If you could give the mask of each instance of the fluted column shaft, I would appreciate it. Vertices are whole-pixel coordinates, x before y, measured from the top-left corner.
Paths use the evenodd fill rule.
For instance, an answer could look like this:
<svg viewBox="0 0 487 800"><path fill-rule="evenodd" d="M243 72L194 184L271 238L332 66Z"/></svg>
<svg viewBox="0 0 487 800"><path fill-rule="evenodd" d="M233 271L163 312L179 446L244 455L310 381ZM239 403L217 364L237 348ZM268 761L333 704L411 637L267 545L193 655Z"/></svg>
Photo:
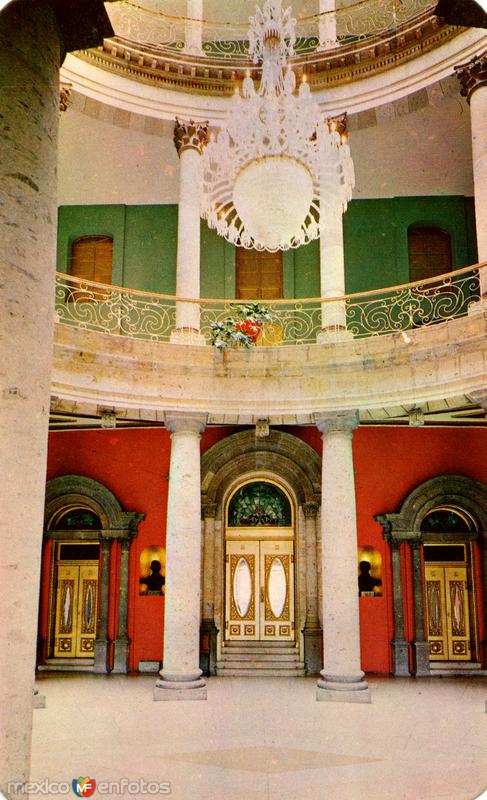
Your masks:
<svg viewBox="0 0 487 800"><path fill-rule="evenodd" d="M359 613L357 574L357 532L352 437L352 432L358 425L358 413L353 411L317 415L316 423L323 437L322 483L322 543L323 625L324 667L321 673L322 679L318 682L317 699L351 702L370 702L370 693L361 668Z"/></svg>
<svg viewBox="0 0 487 800"><path fill-rule="evenodd" d="M205 681L201 677L201 670L199 666L201 598L201 494L200 435L206 424L205 416L175 412L166 416L166 425L171 431L171 452L167 520L164 643L163 667L154 692L154 700L206 699Z"/></svg>

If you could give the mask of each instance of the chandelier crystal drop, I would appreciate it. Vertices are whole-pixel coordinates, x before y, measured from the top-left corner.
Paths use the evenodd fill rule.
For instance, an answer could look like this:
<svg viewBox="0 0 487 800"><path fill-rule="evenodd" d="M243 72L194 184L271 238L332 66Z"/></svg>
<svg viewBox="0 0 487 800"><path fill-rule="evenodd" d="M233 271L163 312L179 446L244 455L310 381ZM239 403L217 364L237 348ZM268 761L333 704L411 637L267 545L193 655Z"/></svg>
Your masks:
<svg viewBox="0 0 487 800"><path fill-rule="evenodd" d="M354 170L346 135L339 133L336 122L325 118L312 98L309 86L304 77L296 92L296 78L288 62L294 51L296 21L291 15L291 9L282 10L281 0L267 0L250 19L249 52L256 64L262 61L261 81L257 91L249 72L243 81L241 94L237 87L226 118L217 136L212 135L203 155L202 215L219 234L235 245L270 251L285 250L305 244L319 236L328 214L345 211L354 185Z"/></svg>

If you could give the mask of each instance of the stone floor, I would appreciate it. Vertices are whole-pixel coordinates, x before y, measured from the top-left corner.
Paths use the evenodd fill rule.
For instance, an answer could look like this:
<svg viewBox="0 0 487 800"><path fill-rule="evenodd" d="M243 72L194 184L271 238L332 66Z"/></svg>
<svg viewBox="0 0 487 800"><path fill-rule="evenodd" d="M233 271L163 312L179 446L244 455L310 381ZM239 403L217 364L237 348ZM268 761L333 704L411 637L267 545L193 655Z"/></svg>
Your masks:
<svg viewBox="0 0 487 800"><path fill-rule="evenodd" d="M126 784L102 793L112 798L170 797L174 800L416 800L471 800L480 796L487 786L487 684L484 678L437 678L416 680L368 677L373 691L372 705L315 702L315 680L306 678L214 678L209 681L207 702L152 702L153 676L40 675L38 686L47 699L47 708L34 711L32 780L69 781L80 776L95 778L99 782L119 782L125 777ZM48 797L54 800L67 795L52 790ZM170 790L156 788L152 782L170 784ZM144 794L141 779L150 785ZM103 795L97 789L95 800Z"/></svg>

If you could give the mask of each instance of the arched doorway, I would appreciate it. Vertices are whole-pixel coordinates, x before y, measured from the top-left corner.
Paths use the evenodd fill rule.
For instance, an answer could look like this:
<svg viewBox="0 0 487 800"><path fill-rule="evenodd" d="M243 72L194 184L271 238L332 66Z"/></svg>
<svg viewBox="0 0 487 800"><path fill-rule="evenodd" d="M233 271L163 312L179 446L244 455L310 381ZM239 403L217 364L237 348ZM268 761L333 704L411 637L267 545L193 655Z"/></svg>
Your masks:
<svg viewBox="0 0 487 800"><path fill-rule="evenodd" d="M137 535L138 525L145 515L134 512L126 512L111 491L97 481L82 476L68 475L49 481L46 488L46 496L39 636L39 669L90 670L96 672L127 673L130 642L127 633L129 552L131 540ZM118 611L113 642L108 637L109 602L111 594L116 596ZM117 569L110 569L115 562Z"/></svg>
<svg viewBox="0 0 487 800"><path fill-rule="evenodd" d="M426 616L426 633L429 644L429 659L433 668L438 663L468 662L475 663L479 660L476 584L474 571L475 551L471 536L476 534L476 523L470 514L462 508L449 505L432 509L422 520L425 606Z"/></svg>
<svg viewBox="0 0 487 800"><path fill-rule="evenodd" d="M278 674L317 674L322 667L322 633L320 617L321 601L319 515L321 492L321 459L309 445L289 433L273 430L260 439L252 429L230 435L216 444L202 456L203 571L202 582L202 653L201 666L207 674Z"/></svg>
<svg viewBox="0 0 487 800"><path fill-rule="evenodd" d="M487 574L487 486L464 476L448 475L434 478L417 487L406 499L398 512L376 516L391 547L394 601L393 673L397 675L429 675L444 672L452 673L467 669L473 670L487 666L485 636L481 636L487 598L487 583L481 578ZM412 615L413 627L408 623Z"/></svg>
<svg viewBox="0 0 487 800"><path fill-rule="evenodd" d="M226 503L225 526L225 642L238 641L295 642L295 532L294 525L295 515L292 501L283 487L269 480L251 479L233 490Z"/></svg>

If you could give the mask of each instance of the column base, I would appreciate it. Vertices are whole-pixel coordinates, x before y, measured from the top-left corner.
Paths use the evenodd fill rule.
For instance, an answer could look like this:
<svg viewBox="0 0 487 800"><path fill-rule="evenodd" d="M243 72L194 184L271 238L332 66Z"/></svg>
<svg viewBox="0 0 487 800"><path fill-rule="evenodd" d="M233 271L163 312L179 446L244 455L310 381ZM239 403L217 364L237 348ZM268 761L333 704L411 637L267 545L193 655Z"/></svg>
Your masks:
<svg viewBox="0 0 487 800"><path fill-rule="evenodd" d="M393 672L394 676L403 677L410 677L409 662L409 643L401 639L401 641L392 641L394 663Z"/></svg>
<svg viewBox="0 0 487 800"><path fill-rule="evenodd" d="M425 641L413 642L412 648L413 650L413 674L417 677L426 677L431 675L429 657L430 649L429 642Z"/></svg>
<svg viewBox="0 0 487 800"><path fill-rule="evenodd" d="M330 675L322 671L321 674L322 678L318 681L315 700L329 702L366 703L371 703L371 694L367 682L363 680L363 673L356 675Z"/></svg>
<svg viewBox="0 0 487 800"><path fill-rule="evenodd" d="M316 340L318 344L325 343L333 343L345 341L352 341L354 338L353 333L344 326L330 326L322 329L318 335Z"/></svg>
<svg viewBox="0 0 487 800"><path fill-rule="evenodd" d="M39 693L39 690L36 688L34 688L33 693L33 706L32 704L33 709L41 709L46 707L46 696Z"/></svg>
<svg viewBox="0 0 487 800"><path fill-rule="evenodd" d="M197 328L177 328L171 332L170 339L171 343L187 345L206 346L207 342L205 338Z"/></svg>
<svg viewBox="0 0 487 800"><path fill-rule="evenodd" d="M101 674L109 672L108 661L108 650L109 642L104 639L99 640L95 640L94 653L94 661L93 672Z"/></svg>
<svg viewBox="0 0 487 800"><path fill-rule="evenodd" d="M115 640L114 645L114 659L112 673L115 674L126 674L128 671L129 640L125 638L124 639L120 638Z"/></svg>
<svg viewBox="0 0 487 800"><path fill-rule="evenodd" d="M157 681L153 691L153 701L174 701L203 700L207 700L207 692L206 683L203 678L195 681L168 681L161 679Z"/></svg>
<svg viewBox="0 0 487 800"><path fill-rule="evenodd" d="M304 639L304 660L307 675L318 675L322 669L323 663L323 637L321 628L315 625L308 627L306 625L303 631Z"/></svg>
<svg viewBox="0 0 487 800"><path fill-rule="evenodd" d="M198 669L190 673L178 673L161 670L159 679L157 681L153 693L153 700L158 701L189 700L206 700L207 696L206 681L201 677L201 670Z"/></svg>
<svg viewBox="0 0 487 800"><path fill-rule="evenodd" d="M218 630L213 620L203 620L200 631L201 650L200 653L200 668L203 674L209 676L216 675L217 647L217 638Z"/></svg>

